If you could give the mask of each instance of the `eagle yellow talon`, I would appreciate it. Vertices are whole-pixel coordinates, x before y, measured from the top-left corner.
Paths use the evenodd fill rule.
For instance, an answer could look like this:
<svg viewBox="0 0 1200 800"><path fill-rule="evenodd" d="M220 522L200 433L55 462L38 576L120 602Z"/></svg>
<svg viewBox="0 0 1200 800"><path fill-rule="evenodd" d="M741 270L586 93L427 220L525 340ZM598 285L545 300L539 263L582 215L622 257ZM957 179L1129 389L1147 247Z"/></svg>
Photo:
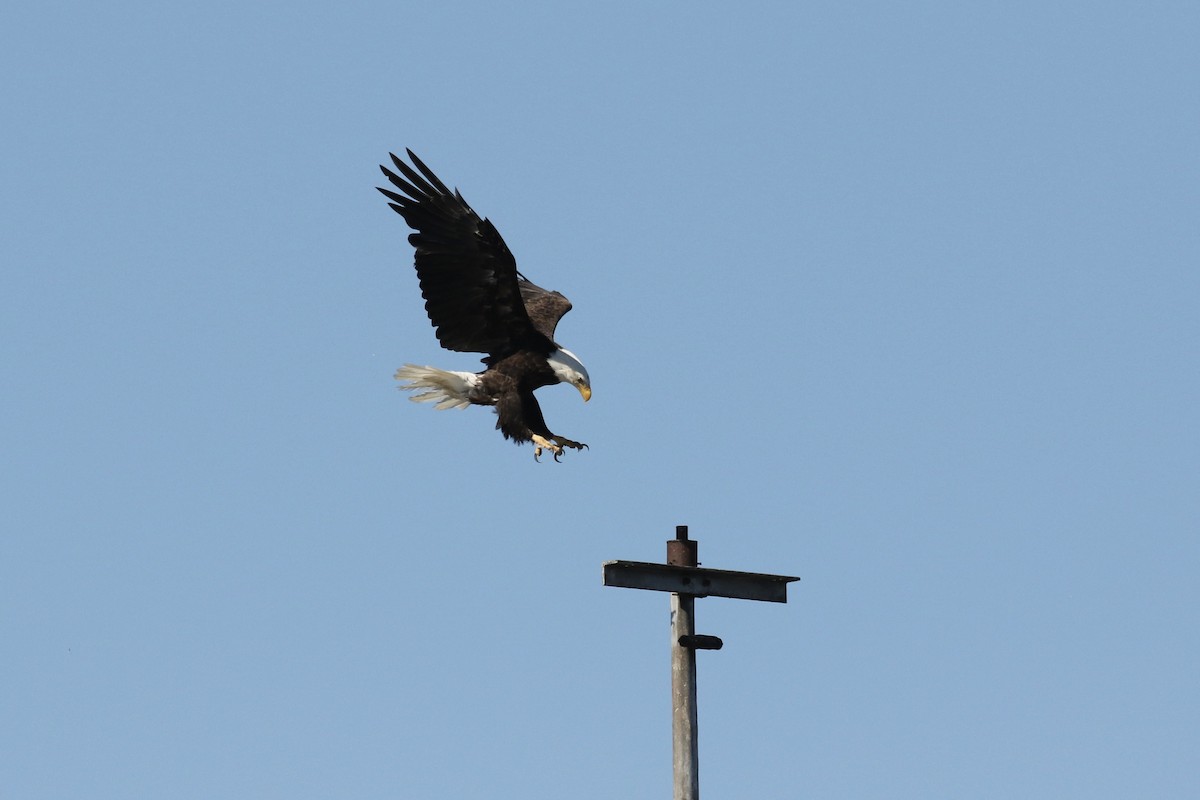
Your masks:
<svg viewBox="0 0 1200 800"><path fill-rule="evenodd" d="M535 460L540 462L540 456L544 450L549 450L553 455L554 461L559 462L565 448L580 449L588 449L587 445L564 437L552 435L550 440L535 433L531 438L535 446L534 454Z"/></svg>

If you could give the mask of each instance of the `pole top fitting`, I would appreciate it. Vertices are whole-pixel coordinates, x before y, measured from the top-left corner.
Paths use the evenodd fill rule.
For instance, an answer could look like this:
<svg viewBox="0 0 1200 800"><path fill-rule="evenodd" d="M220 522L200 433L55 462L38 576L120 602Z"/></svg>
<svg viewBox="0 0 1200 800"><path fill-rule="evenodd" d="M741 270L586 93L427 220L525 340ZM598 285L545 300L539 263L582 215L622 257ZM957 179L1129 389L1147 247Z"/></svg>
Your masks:
<svg viewBox="0 0 1200 800"><path fill-rule="evenodd" d="M689 539L686 525L676 526L676 538L672 540L667 540L667 564L674 566L694 567L698 566L698 542Z"/></svg>

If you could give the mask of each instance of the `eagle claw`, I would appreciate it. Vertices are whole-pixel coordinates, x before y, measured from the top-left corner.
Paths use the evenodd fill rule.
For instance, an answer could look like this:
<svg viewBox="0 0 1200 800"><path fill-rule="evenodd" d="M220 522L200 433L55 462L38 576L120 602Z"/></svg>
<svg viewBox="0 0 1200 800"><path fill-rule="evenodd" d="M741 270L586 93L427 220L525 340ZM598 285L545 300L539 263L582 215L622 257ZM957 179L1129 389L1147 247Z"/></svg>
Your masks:
<svg viewBox="0 0 1200 800"><path fill-rule="evenodd" d="M560 436L552 435L549 439L535 434L532 438L535 448L534 452L535 460L540 463L540 456L544 449L551 451L555 462L561 463L561 457L564 448L581 449L590 449L587 444L574 441Z"/></svg>

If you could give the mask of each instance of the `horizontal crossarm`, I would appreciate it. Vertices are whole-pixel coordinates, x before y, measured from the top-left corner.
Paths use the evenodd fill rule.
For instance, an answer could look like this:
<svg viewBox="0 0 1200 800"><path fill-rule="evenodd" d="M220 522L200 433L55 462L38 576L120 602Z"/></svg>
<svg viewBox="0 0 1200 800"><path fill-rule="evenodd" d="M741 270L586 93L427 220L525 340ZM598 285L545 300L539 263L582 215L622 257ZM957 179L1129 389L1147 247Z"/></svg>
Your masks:
<svg viewBox="0 0 1200 800"><path fill-rule="evenodd" d="M787 602L787 584L800 579L796 577L640 562L618 560L605 562L603 566L603 582L605 586L642 589L687 594L699 597L714 596L782 603Z"/></svg>

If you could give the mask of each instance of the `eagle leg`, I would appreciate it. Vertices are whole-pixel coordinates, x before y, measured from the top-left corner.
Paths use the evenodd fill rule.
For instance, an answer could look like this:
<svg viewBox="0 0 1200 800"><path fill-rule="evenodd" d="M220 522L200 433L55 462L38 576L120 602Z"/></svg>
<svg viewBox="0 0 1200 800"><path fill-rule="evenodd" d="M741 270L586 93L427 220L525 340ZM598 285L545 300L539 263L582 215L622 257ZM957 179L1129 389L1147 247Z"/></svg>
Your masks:
<svg viewBox="0 0 1200 800"><path fill-rule="evenodd" d="M559 462L564 448L581 449L588 449L588 445L561 436L553 435L548 439L538 434L533 434L531 438L535 446L535 460L540 461L540 456L544 449L552 452L555 461Z"/></svg>

